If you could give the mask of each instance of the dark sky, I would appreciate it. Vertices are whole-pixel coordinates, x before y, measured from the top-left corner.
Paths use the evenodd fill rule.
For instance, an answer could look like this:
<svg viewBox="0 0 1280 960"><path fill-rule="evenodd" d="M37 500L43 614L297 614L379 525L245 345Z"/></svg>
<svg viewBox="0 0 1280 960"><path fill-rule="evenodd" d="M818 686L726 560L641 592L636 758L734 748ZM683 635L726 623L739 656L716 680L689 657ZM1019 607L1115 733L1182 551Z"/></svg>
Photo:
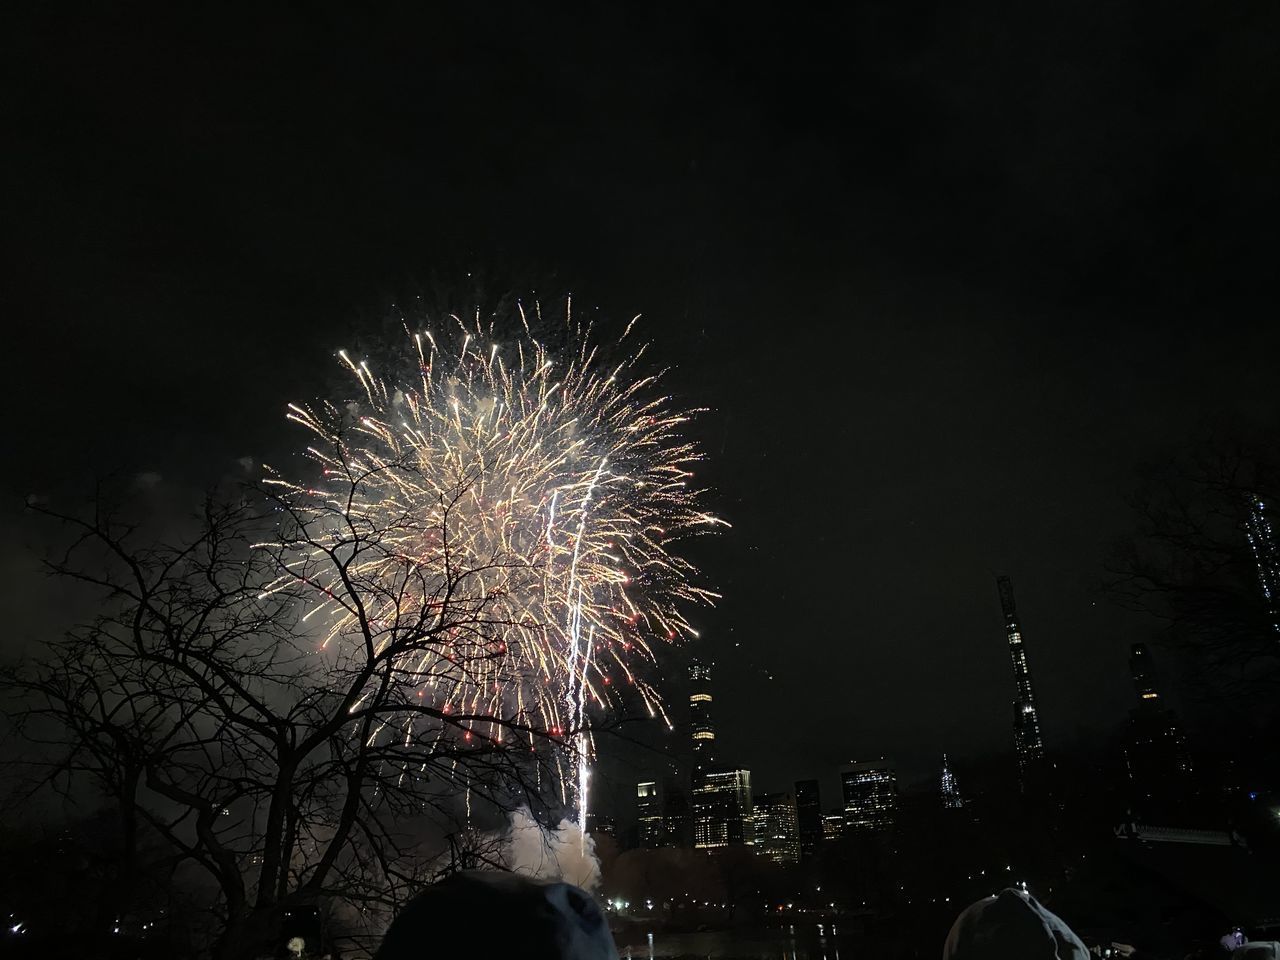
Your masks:
<svg viewBox="0 0 1280 960"><path fill-rule="evenodd" d="M497 7L454 4L408 20L354 10L240 14L127 4L9 8L1 42L7 375L4 642L29 644L58 621L59 596L32 573L38 536L19 521L24 494L89 487L103 473L159 473L165 485L195 487L297 439L283 426L283 403L322 392L333 357L388 300L473 270L561 291L616 318L640 312L684 399L714 408L697 426L717 504L735 529L699 553L725 602L699 618L717 665L724 745L767 789L855 758L887 753L918 774L944 750L964 756L1009 748L1012 685L993 577L1013 576L1050 745L1114 724L1128 707L1126 644L1149 636L1149 625L1108 607L1097 586L1111 542L1124 533L1135 468L1215 422L1276 412L1275 299L1280 9L1272 2L965 4L878 0L822 16L780 3L753 14L722 4Z"/></svg>

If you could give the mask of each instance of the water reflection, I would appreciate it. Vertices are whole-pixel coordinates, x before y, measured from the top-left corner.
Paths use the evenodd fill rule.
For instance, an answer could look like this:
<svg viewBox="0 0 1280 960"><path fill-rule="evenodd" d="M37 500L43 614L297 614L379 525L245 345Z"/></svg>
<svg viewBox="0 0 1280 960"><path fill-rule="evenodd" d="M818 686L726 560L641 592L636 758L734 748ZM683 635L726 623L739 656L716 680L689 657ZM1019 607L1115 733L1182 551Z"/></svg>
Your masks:
<svg viewBox="0 0 1280 960"><path fill-rule="evenodd" d="M626 960L684 960L688 958L707 958L711 960L840 960L843 951L847 960L857 956L849 941L840 935L835 925L807 924L765 929L674 933L657 932L622 934L617 937L620 956Z"/></svg>

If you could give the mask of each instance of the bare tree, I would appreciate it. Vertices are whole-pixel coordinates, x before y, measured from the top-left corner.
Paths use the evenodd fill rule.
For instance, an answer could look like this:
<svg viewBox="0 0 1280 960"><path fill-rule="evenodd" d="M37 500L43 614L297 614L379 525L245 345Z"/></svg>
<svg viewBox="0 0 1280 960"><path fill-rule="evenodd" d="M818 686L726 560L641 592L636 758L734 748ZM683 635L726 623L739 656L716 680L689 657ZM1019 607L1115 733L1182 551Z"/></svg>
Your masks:
<svg viewBox="0 0 1280 960"><path fill-rule="evenodd" d="M1276 621L1277 598L1268 577L1274 578L1274 532L1263 529L1269 512L1280 508L1280 465L1275 444L1220 440L1202 443L1161 464L1148 468L1131 502L1136 518L1136 531L1119 545L1112 560L1109 591L1123 606L1151 614L1163 623L1167 640L1191 656L1201 679L1222 694L1245 694L1273 687L1280 678L1280 635Z"/></svg>
<svg viewBox="0 0 1280 960"><path fill-rule="evenodd" d="M522 559L498 550L482 562L453 548L466 484L439 493L438 510L355 514L349 507L363 476L337 477L322 493L289 489L227 503L207 502L196 533L173 545L146 545L135 530L99 510L88 517L35 508L76 533L68 551L51 563L52 572L102 591L104 611L93 623L55 642L8 677L23 699L15 717L25 735L41 747L44 783L61 787L88 782L117 805L126 842L127 878L138 872L136 837L142 828L164 837L177 859L198 864L214 882L222 927L214 954L227 959L255 957L266 949L285 908L334 896L367 908L395 902L449 863L446 848L422 844L422 821L457 815L463 796L509 805L515 797L536 804L551 776L547 763L577 732L561 726L552 731L524 699L491 694L489 689L522 682L506 653L510 635L537 632L539 624L511 621L502 594L519 586ZM132 879L119 888L117 908L127 909ZM410 561L405 542L429 543Z"/></svg>

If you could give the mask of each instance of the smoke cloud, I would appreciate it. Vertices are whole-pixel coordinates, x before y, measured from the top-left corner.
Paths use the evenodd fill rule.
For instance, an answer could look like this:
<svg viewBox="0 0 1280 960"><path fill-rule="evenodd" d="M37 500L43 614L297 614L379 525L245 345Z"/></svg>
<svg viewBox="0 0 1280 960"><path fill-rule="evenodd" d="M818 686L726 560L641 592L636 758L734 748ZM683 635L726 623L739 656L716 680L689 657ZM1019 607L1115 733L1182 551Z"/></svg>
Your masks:
<svg viewBox="0 0 1280 960"><path fill-rule="evenodd" d="M592 836L584 835L576 823L566 819L554 828L545 827L536 820L526 806L514 811L504 842L503 857L508 867L514 872L539 879L562 880L592 891L599 887L601 871Z"/></svg>

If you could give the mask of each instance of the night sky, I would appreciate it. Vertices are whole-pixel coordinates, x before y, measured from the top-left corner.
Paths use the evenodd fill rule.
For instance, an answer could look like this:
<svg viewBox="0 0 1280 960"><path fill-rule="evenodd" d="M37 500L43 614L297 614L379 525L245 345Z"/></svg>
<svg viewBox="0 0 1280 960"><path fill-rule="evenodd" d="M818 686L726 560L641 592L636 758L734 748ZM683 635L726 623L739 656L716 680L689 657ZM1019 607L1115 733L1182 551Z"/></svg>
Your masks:
<svg viewBox="0 0 1280 960"><path fill-rule="evenodd" d="M1136 469L1213 426L1277 413L1275 313L1280 7L1271 2L968 4L853 2L831 19L782 4L753 16L729 4L483 7L483 15L454 4L409 21L355 11L243 14L115 4L77 10L38 3L3 15L5 312L9 388L3 524L4 645L20 650L61 627L65 604L35 568L44 535L21 518L25 495L86 493L100 476L148 477L139 496L174 498L299 443L283 421L284 403L321 394L334 375L333 356L387 307L431 283L465 285L468 270L540 295L572 290L576 308L623 320L638 312L683 401L713 409L696 424L716 507L735 528L697 553L724 603L696 616L716 665L723 752L752 766L759 789L884 753L918 776L945 750L962 757L1011 749L1011 684L994 576L1013 577L1050 748L1116 724L1130 705L1126 645L1150 638L1153 625L1108 606L1099 586L1112 543L1126 532Z"/></svg>

